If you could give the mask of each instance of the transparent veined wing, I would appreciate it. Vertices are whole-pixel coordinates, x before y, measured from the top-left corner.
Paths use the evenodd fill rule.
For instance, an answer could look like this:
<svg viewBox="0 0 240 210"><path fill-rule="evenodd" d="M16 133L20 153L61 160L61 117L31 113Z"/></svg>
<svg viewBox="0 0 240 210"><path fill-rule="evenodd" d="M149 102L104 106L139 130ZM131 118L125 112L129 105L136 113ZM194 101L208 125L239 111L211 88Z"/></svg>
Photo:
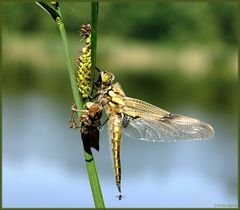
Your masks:
<svg viewBox="0 0 240 210"><path fill-rule="evenodd" d="M123 124L124 130L124 134L130 137L137 138L143 140L162 142L168 141L169 142L174 142L180 140L201 140L210 138L214 135L214 131L212 127L208 124L200 121L196 119L175 114L166 111L141 100L129 98L126 97L125 102Z"/></svg>
<svg viewBox="0 0 240 210"><path fill-rule="evenodd" d="M164 116L168 114L169 112L151 104L141 100L133 98L128 97L124 97L124 101L125 105L128 109L133 109L137 111L147 112L148 113L152 114L156 114L160 116Z"/></svg>

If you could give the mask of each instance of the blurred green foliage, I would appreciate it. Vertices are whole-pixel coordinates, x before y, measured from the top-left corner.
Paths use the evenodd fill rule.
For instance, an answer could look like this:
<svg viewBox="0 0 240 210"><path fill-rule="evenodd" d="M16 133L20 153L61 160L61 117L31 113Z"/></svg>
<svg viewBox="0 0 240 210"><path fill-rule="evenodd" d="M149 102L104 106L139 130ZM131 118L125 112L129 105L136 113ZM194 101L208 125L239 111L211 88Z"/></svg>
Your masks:
<svg viewBox="0 0 240 210"><path fill-rule="evenodd" d="M127 95L151 102L162 107L194 103L202 107L213 110L217 108L232 111L236 110L237 102L235 95L237 88L237 34L238 22L237 15L238 5L234 0L214 3L202 2L155 2L119 3L101 2L99 10L98 47L98 57L97 62L99 67L113 72L125 91ZM3 22L3 67L8 70L3 71L5 90L10 91L21 92L33 89L43 92L50 97L54 96L70 102L71 98L70 84L67 73L63 48L57 27L53 20L33 2L28 2L4 1L2 6ZM68 2L61 2L61 9L70 43L73 49L73 57L77 58L81 49L81 44L79 33L81 23L90 23L90 3ZM138 61L141 65L134 66ZM198 74L198 70L204 73ZM157 95L161 95L160 99Z"/></svg>
<svg viewBox="0 0 240 210"><path fill-rule="evenodd" d="M142 3L128 4L126 3L109 5L107 12L103 14L103 21L106 25L102 29L102 31L108 33L112 31L117 34L121 34L123 36L155 41L155 40L171 42L178 41L184 41L189 40L188 36L192 36L192 40L203 41L211 41L217 39L230 44L236 43L236 24L237 9L236 4L232 3L222 4L221 3L215 4L201 2L189 3L158 3L156 2L151 4L147 3Z"/></svg>
<svg viewBox="0 0 240 210"><path fill-rule="evenodd" d="M135 39L151 41L172 42L182 42L189 40L189 36L192 36L191 41L220 41L227 44L237 44L237 2L229 2L208 3L206 2L174 3L154 2L148 3L144 2L134 3L108 3L104 2L100 4L99 33L103 34L125 37ZM56 29L51 22L34 3L28 3L4 2L3 7L3 16L4 14L3 24L4 28L15 31L20 31L28 33L33 32L39 32L45 29L49 32L56 33ZM73 2L66 3L62 2L61 6L69 33L76 33L79 29L79 23L90 22L90 4Z"/></svg>

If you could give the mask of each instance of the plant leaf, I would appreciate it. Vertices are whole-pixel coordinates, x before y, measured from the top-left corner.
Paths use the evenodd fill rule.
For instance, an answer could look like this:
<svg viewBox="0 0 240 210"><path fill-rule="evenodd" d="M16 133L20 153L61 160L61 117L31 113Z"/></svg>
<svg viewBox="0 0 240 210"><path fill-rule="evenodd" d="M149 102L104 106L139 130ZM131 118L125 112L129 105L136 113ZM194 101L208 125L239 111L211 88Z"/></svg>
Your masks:
<svg viewBox="0 0 240 210"><path fill-rule="evenodd" d="M49 3L44 2L40 1L41 2L36 2L36 4L40 7L50 15L51 15L54 20L56 21L57 17L60 17L60 15L58 11L57 12L58 7L55 7L54 9L53 5L52 5Z"/></svg>

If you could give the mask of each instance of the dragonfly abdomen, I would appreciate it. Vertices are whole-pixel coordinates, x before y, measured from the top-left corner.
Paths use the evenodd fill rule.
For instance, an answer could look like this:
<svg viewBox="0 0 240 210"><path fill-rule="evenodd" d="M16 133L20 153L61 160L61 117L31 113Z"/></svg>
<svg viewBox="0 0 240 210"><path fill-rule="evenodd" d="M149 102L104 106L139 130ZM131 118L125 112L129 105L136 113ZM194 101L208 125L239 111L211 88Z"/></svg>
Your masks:
<svg viewBox="0 0 240 210"><path fill-rule="evenodd" d="M113 163L115 175L115 181L118 188L119 192L121 192L121 186L120 188L121 182L121 168L120 153L120 149L122 134L122 113L118 113L114 112L110 114L109 118L109 122L111 138L111 142L113 159Z"/></svg>

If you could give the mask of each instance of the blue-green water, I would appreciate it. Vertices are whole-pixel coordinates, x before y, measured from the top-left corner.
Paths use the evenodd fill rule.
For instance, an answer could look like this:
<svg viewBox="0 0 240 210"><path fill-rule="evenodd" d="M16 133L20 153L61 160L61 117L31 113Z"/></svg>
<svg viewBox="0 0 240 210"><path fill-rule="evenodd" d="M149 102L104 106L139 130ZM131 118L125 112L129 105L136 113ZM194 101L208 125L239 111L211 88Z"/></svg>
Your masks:
<svg viewBox="0 0 240 210"><path fill-rule="evenodd" d="M120 201L115 197L118 193L115 186L107 128L102 131L101 135L100 152L94 152L97 167L106 207L215 207L219 205L228 205L237 206L237 121L233 114L229 115L220 110L213 113L204 111L193 106L189 107L180 107L176 106L172 111L177 113L191 116L210 123L215 128L215 137L207 141L168 143L153 143L123 138L122 149L122 193L125 197ZM68 128L71 101L60 103L55 99L33 92L18 94L3 94L3 207L94 207L84 161L82 145L79 132Z"/></svg>

